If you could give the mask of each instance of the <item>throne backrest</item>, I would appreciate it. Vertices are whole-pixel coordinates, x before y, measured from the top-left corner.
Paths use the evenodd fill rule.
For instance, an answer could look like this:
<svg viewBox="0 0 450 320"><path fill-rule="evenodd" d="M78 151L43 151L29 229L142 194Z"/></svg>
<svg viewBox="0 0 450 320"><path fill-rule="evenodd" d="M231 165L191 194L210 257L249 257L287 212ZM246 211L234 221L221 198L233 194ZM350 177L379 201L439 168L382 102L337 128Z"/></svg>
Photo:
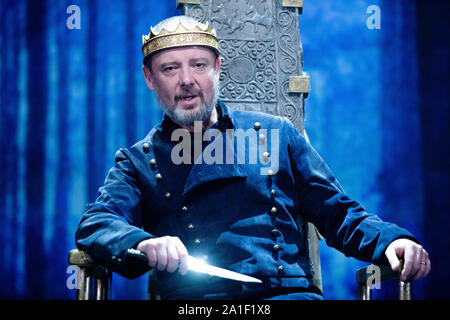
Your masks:
<svg viewBox="0 0 450 320"><path fill-rule="evenodd" d="M299 13L302 1L270 0L178 0L177 4L184 15L190 16L202 22L208 21L216 30L219 40L219 45L222 62L220 98L230 107L234 109L253 110L286 117L290 120L300 132L304 132L304 97L307 93L307 77L303 77L302 66L302 49L299 30ZM306 83L306 88L295 88L301 86Z"/></svg>
<svg viewBox="0 0 450 320"><path fill-rule="evenodd" d="M183 14L194 18L203 23L207 22L216 30L219 41L219 50L222 61L220 79L220 97L227 105L233 109L259 111L288 118L300 132L307 138L304 129L304 103L309 91L309 78L303 73L303 51L300 38L299 25L299 16L303 8L303 0L177 0L177 6ZM318 252L318 242L319 236L314 226L299 219L298 224L306 240L307 245L304 249L308 252L308 258L314 284L321 289L321 281L320 260Z"/></svg>

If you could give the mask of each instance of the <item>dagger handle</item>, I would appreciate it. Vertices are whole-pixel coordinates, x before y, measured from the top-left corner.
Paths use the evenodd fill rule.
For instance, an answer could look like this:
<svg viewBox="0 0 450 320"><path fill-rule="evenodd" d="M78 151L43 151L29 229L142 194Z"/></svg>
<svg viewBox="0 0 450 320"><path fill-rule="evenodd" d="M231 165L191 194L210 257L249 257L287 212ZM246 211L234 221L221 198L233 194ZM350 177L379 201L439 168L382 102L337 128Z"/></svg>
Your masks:
<svg viewBox="0 0 450 320"><path fill-rule="evenodd" d="M135 258L139 260L148 264L148 259L146 255L142 252L135 249L128 249L127 252L127 256L130 257Z"/></svg>

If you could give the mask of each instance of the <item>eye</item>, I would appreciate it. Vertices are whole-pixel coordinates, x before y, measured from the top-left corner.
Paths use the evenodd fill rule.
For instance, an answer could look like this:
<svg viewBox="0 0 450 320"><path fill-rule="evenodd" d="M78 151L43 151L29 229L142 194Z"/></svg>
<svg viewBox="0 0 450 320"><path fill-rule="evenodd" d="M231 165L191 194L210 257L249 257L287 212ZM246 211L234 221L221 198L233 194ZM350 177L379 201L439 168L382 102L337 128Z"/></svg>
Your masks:
<svg viewBox="0 0 450 320"><path fill-rule="evenodd" d="M172 74L176 72L176 67L174 66L166 66L168 67L164 67L162 71L164 74L168 74L168 75Z"/></svg>
<svg viewBox="0 0 450 320"><path fill-rule="evenodd" d="M201 62L197 63L193 66L197 69L202 70L206 68L206 64L204 63L199 63Z"/></svg>

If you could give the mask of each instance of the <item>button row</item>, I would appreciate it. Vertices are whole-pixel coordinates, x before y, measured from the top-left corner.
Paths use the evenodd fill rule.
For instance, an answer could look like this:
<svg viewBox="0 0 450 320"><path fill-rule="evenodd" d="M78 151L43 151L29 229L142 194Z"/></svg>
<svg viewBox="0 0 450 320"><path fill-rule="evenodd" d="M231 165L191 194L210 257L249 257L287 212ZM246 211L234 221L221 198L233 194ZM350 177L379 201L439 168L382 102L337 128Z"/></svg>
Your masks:
<svg viewBox="0 0 450 320"><path fill-rule="evenodd" d="M143 147L143 151L148 154L150 147L148 143L144 143ZM150 161L150 166L154 169L156 166L156 160L152 158ZM160 173L156 173L155 177L157 181L161 181L163 177ZM165 194L165 198L169 200L170 198L171 200L172 196L170 192L166 192ZM190 223L186 227L190 230L194 230L195 228L194 224ZM188 210L187 206L182 206L181 210L182 210L185 214ZM200 239L196 238L193 242L198 245L198 244L202 243Z"/></svg>
<svg viewBox="0 0 450 320"><path fill-rule="evenodd" d="M276 237L280 236L281 232L277 229L275 228L271 230L271 235L275 237ZM272 246L273 253L274 252L278 252L282 249L281 248L280 244L276 243ZM272 188L269 192L272 199L275 203L275 197L277 193L276 189ZM276 206L273 206L270 210L271 215L275 215L279 212ZM277 273L281 275L284 271L284 267L282 265L278 265L277 268ZM266 162L269 158L269 153L265 152L264 151L263 156L263 157ZM273 170L268 170L268 174L269 178L274 175L274 174Z"/></svg>
<svg viewBox="0 0 450 320"><path fill-rule="evenodd" d="M193 230L195 229L195 225L193 223L189 223L187 226L187 227L189 230ZM197 238L195 239L194 240L194 244L198 245L201 244L202 241L198 238ZM186 213L188 210L187 206L182 206L181 210L182 210L183 213Z"/></svg>
<svg viewBox="0 0 450 320"><path fill-rule="evenodd" d="M143 152L148 153L150 149L150 147L148 143L144 143L143 146ZM156 160L153 157L149 162L151 167L153 170L156 166ZM156 173L155 177L157 181L161 181L163 177L160 172ZM164 197L168 200L172 198L172 196L170 192L166 192ZM195 228L194 224L190 223L186 227L190 230L194 230ZM187 206L182 206L181 210L185 214L188 210ZM201 239L196 238L194 241L195 245L196 243L197 245L201 243Z"/></svg>

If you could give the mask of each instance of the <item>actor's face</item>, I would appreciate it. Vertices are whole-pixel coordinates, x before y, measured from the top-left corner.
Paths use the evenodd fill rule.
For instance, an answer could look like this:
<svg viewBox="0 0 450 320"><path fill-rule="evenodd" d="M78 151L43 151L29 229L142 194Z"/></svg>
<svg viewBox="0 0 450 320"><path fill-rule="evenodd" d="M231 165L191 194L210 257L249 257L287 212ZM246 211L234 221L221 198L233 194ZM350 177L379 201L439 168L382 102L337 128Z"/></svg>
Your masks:
<svg viewBox="0 0 450 320"><path fill-rule="evenodd" d="M143 69L147 84L150 89L155 91L161 107L174 121L183 126L193 126L194 121L204 121L208 120L215 105L218 93L218 81L220 69L220 59L216 59L215 54L209 49L201 47L190 46L164 50L154 55L151 60L152 72L144 65Z"/></svg>

